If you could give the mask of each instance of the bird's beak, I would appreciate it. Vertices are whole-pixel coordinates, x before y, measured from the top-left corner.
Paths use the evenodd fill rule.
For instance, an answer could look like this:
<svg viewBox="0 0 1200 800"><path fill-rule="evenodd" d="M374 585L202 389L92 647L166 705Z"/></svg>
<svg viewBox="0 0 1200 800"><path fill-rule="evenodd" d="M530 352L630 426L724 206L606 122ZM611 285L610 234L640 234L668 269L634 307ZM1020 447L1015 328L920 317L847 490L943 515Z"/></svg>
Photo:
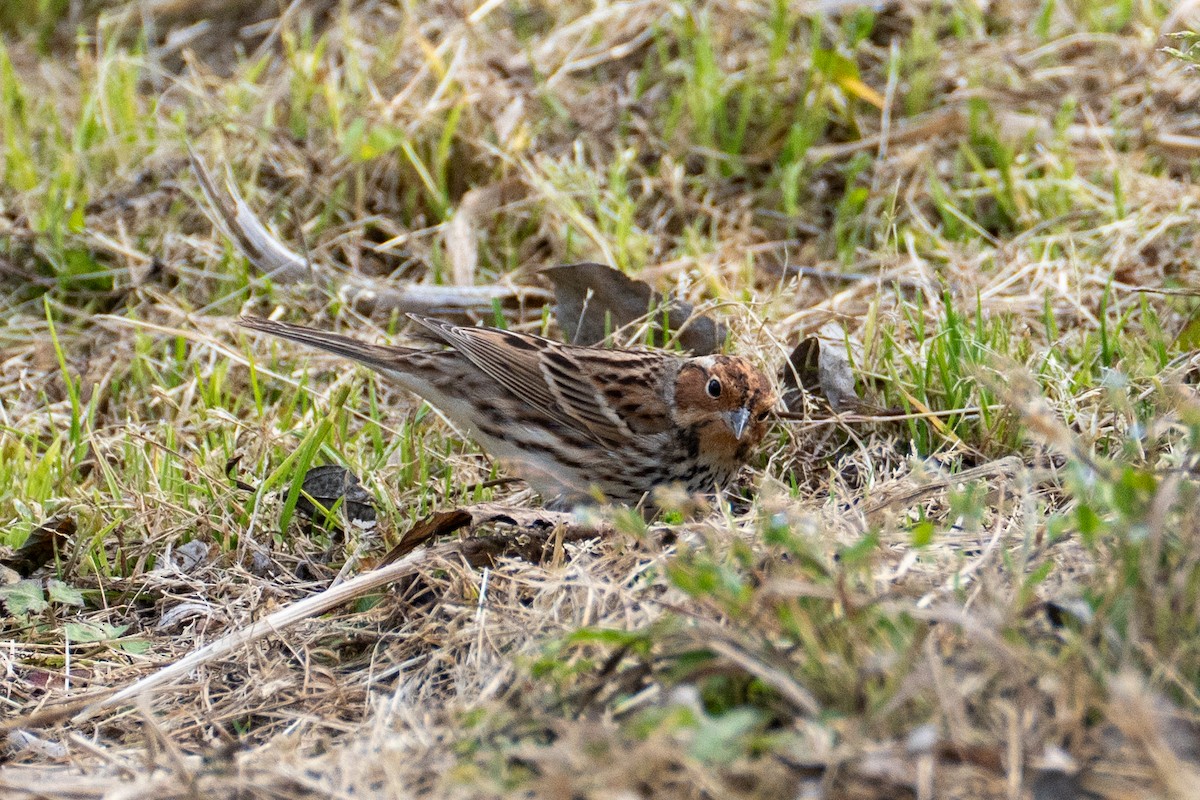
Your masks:
<svg viewBox="0 0 1200 800"><path fill-rule="evenodd" d="M746 408L740 408L735 410L727 412L724 416L726 421L734 435L736 440L740 440L745 430L750 419L750 411Z"/></svg>

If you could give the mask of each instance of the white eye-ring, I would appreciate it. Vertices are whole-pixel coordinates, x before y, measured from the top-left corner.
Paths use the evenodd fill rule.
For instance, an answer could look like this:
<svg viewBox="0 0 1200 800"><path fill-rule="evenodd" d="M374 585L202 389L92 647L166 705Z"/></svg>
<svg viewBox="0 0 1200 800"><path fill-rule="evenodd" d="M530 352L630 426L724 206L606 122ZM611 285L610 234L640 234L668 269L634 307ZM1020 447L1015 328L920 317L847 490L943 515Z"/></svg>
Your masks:
<svg viewBox="0 0 1200 800"><path fill-rule="evenodd" d="M713 398L719 398L721 394L722 388L719 378L713 377L708 382L706 386L706 393Z"/></svg>

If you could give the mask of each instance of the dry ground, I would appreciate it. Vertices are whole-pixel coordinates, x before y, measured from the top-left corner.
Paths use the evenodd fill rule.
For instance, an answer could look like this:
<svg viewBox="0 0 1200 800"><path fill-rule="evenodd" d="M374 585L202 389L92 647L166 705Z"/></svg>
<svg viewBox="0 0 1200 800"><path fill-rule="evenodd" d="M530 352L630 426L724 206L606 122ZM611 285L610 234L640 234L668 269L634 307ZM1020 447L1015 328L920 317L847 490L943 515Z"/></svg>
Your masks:
<svg viewBox="0 0 1200 800"><path fill-rule="evenodd" d="M1200 25L1200 4L1086 0L1029 2L453 2L174 0L37 0L0 8L0 283L0 557L39 537L58 546L7 558L2 579L0 796L17 798L182 797L892 798L1200 797L1200 529L1194 473L1200 406L1197 398L1200 80L1166 34ZM741 484L715 505L684 503L655 521L611 511L594 537L539 525L538 503L410 396L338 361L244 335L233 322L239 313L271 314L373 339L405 336L400 310L431 307L456 318L557 333L542 267L597 260L687 299L730 326L729 347L775 371L804 336L847 348L864 402L908 416L832 415L817 395L801 420L780 421ZM462 506L492 520L439 536L411 555L403 578L233 650L127 702L94 704L192 652L371 568L427 514ZM313 271L264 278L211 224L187 147L218 167ZM361 477L378 522L334 536L294 512L307 468L336 464ZM510 525L478 510L483 502L515 507Z"/></svg>

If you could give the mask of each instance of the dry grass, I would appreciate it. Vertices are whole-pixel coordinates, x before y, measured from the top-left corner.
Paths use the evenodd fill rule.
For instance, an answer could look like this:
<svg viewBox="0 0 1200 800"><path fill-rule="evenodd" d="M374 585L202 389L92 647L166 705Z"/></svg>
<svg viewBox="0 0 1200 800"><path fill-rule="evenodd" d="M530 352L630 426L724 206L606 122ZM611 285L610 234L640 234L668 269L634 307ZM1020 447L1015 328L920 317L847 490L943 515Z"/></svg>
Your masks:
<svg viewBox="0 0 1200 800"><path fill-rule="evenodd" d="M771 2L439 3L202 0L39 2L0 11L0 282L0 556L53 518L75 524L57 559L3 596L1 795L18 798L368 796L596 798L1193 797L1199 784L1200 532L1196 511L1197 187L1200 78L1161 50L1166 32L1197 25L1195 4L1042 2L857 5ZM652 526L616 511L602 537L523 549L536 532L501 524L448 536L518 543L474 562L449 545L393 587L249 645L133 702L75 718L91 702L366 567L430 511L483 502L537 506L519 486L485 485L497 475L485 458L408 395L333 360L243 337L233 322L239 312L274 313L370 338L402 333L397 319L337 282L273 282L258 275L206 219L187 145L229 167L246 201L306 258L354 276L355 286L509 287L502 302L454 312L472 320L555 331L538 268L587 259L611 264L720 316L734 332L729 346L776 368L802 336L844 342L866 400L916 413L906 422L781 423L740 487L717 506L669 514ZM345 465L378 503L378 525L337 539L291 515L286 497L307 462Z"/></svg>

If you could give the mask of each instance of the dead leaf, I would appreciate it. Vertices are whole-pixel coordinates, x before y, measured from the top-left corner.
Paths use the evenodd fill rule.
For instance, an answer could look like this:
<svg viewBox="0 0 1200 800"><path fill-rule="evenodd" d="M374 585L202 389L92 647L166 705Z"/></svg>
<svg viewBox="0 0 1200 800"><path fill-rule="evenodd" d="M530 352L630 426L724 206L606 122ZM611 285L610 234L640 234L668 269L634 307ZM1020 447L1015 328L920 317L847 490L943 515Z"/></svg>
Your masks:
<svg viewBox="0 0 1200 800"><path fill-rule="evenodd" d="M309 469L302 482L302 493L296 502L296 511L319 523L323 520L325 515L313 502L318 503L326 509L331 509L340 499L342 516L353 523L374 523L376 519L376 510L373 496L362 487L358 478L348 470L338 465L324 465Z"/></svg>
<svg viewBox="0 0 1200 800"><path fill-rule="evenodd" d="M458 530L472 522L472 515L463 509L435 512L414 525L384 557L379 565L382 566L393 563L425 543Z"/></svg>
<svg viewBox="0 0 1200 800"><path fill-rule="evenodd" d="M12 556L0 560L0 564L15 571L23 577L27 577L39 568L55 559L57 553L60 559L66 548L67 544L77 531L77 525L73 518L66 516L61 516L53 519L34 530Z"/></svg>
<svg viewBox="0 0 1200 800"><path fill-rule="evenodd" d="M402 537L401 542L385 555L380 566L395 562L417 548L435 539L466 527L474 529L486 524L501 524L515 527L530 535L543 535L558 529L563 530L568 539L586 538L590 535L600 536L602 532L590 525L579 521L573 514L534 508L521 508L492 503L482 503L448 511L436 512L417 523ZM470 554L477 550L474 546L466 545L466 552Z"/></svg>
<svg viewBox="0 0 1200 800"><path fill-rule="evenodd" d="M167 555L167 561L180 572L186 574L192 574L209 560L210 546L206 543L198 539L194 539L170 550Z"/></svg>
<svg viewBox="0 0 1200 800"><path fill-rule="evenodd" d="M635 280L616 269L597 263L582 263L549 268L542 271L553 283L556 302L556 316L568 342L575 344L592 345L605 341L612 332L645 318L653 329L655 346L665 346L666 340L661 324L665 312L670 333L675 336L683 348L701 356L716 352L723 346L727 333L726 328L705 315L695 315L693 306L671 296L664 297L644 282Z"/></svg>
<svg viewBox="0 0 1200 800"><path fill-rule="evenodd" d="M805 393L825 397L833 411L842 411L860 408L862 404L856 392L854 376L844 348L815 337L809 337L800 342L792 352L787 362L780 371L780 380L784 388L784 402L789 411L803 411Z"/></svg>

